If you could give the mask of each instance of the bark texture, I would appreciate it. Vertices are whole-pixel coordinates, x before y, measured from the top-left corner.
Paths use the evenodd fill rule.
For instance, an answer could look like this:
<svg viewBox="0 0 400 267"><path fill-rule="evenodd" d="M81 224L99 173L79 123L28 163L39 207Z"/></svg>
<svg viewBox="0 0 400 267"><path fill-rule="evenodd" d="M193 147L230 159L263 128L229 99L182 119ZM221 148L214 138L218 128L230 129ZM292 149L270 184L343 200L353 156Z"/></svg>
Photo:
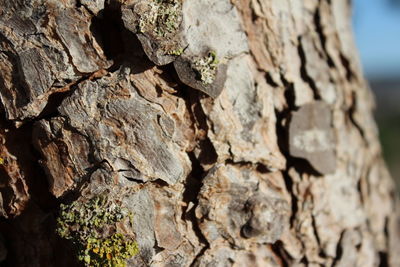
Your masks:
<svg viewBox="0 0 400 267"><path fill-rule="evenodd" d="M0 97L1 103L0 156L3 162L0 167L0 213L1 217L0 261L9 266L92 266L99 262L115 264L119 256L129 266L400 266L400 232L399 209L395 188L382 158L377 129L372 115L374 100L362 74L351 30L351 8L348 0L147 0L62 0L0 0ZM105 239L132 250L123 256L114 250L101 255ZM83 255L80 262L73 254Z"/></svg>

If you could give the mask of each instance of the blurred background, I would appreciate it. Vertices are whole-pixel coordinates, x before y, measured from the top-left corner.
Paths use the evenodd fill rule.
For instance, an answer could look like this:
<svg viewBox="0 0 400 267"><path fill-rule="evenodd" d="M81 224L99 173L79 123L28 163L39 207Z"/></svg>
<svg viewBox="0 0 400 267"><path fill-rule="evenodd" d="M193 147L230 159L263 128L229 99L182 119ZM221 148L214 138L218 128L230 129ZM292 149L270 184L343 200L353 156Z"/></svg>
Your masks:
<svg viewBox="0 0 400 267"><path fill-rule="evenodd" d="M371 87L374 92L377 104L377 108L375 115L379 128L381 141L383 148L386 161L393 177L396 181L399 189L400 187L400 0L353 0L353 21L357 44L363 65L364 73L369 81Z"/></svg>

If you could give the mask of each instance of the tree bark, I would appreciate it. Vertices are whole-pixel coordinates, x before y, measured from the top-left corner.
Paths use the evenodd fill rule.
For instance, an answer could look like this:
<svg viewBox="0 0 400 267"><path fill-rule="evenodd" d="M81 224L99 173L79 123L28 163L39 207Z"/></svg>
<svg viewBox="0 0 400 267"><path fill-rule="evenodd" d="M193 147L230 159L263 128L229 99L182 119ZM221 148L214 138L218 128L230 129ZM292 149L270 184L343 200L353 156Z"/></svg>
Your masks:
<svg viewBox="0 0 400 267"><path fill-rule="evenodd" d="M305 1L259 0L76 0L0 0L0 34L1 164L0 205L1 219L0 262L10 266L152 266L399 266L400 238L399 206L394 185L383 160L376 126L373 118L374 100L362 73L351 29L351 6L348 0L309 0Z"/></svg>

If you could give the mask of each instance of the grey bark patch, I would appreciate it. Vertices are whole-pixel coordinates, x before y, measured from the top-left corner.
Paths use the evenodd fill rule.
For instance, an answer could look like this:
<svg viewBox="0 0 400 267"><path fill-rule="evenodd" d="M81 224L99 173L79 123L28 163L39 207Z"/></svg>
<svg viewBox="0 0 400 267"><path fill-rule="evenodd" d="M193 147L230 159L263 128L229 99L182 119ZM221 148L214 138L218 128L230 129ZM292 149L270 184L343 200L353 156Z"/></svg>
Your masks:
<svg viewBox="0 0 400 267"><path fill-rule="evenodd" d="M242 231L245 237L249 238L261 236L268 236L267 242L273 242L278 239L282 233L282 226L284 223L289 212L288 203L284 200L276 198L267 197L260 194L256 194L249 199L246 204L247 208L251 212L251 216L247 223L243 226Z"/></svg>
<svg viewBox="0 0 400 267"><path fill-rule="evenodd" d="M275 112L273 106L273 92L267 85L261 76L254 77L250 63L250 55L240 55L229 61L227 73L228 77L225 84L225 89L218 98L211 103L211 99L202 99L202 105L205 112L212 122L212 130L208 130L208 135L216 150L219 160L232 157L235 162L243 161L257 163L261 163L272 169L285 169L285 160L278 147L270 142L265 142L265 140L277 140Z"/></svg>
<svg viewBox="0 0 400 267"><path fill-rule="evenodd" d="M196 210L196 216L199 222L199 226L205 237L211 243L216 243L224 239L233 244L239 247L249 242L268 243L272 243L279 239L285 229L285 225L289 218L290 211L290 207L284 196L278 191L267 183L269 176L264 176L258 172L232 165L216 167L204 179L202 188L199 195L199 204ZM283 177L277 178L283 180Z"/></svg>
<svg viewBox="0 0 400 267"><path fill-rule="evenodd" d="M91 136L94 157L99 161L105 160L110 163L115 171L121 171L127 178L131 178L145 182L160 179L170 184L174 184L186 176L190 168L190 164L186 154L175 144L169 135L173 134L173 123L169 123L170 118L163 118L168 116L161 109L157 109L144 99L140 98L128 81L117 75L103 78L95 82L89 81L83 82L70 98L66 99L59 108L61 114L68 117L72 126L86 136ZM159 126L159 117L164 123L164 127Z"/></svg>
<svg viewBox="0 0 400 267"><path fill-rule="evenodd" d="M64 6L62 2L49 3L49 1L7 1L0 3L2 7L7 6L1 11L0 20L0 71L0 85L3 89L0 93L1 102L6 109L7 120L21 120L38 116L46 106L49 96L58 90L67 90L68 84L79 79L83 73L90 73L110 66L111 62L107 61L101 49L94 39L90 30L92 16L83 8L76 9Z"/></svg>
<svg viewBox="0 0 400 267"><path fill-rule="evenodd" d="M19 57L21 65L21 70L23 74L24 79L31 90L30 94L31 94L30 98L34 98L46 92L51 86L53 82L54 78L51 72L51 63L47 61L45 57L42 55L40 50L36 48L31 48L33 49L28 49L19 53Z"/></svg>
<svg viewBox="0 0 400 267"><path fill-rule="evenodd" d="M247 56L240 56L230 61L228 66L226 86L227 90L229 90L229 98L233 106L233 108L237 114L243 127L243 130L241 134L244 140L251 142L251 132L254 126L262 116L262 111L263 105L258 100L259 96L255 87L255 81L248 64Z"/></svg>
<svg viewBox="0 0 400 267"><path fill-rule="evenodd" d="M175 126L174 121L170 118L166 116L159 116L158 118L158 122L161 127L161 128L166 136L170 138L172 138L174 134L175 130Z"/></svg>
<svg viewBox="0 0 400 267"><path fill-rule="evenodd" d="M240 24L240 18L236 9L229 0L185 0L183 6L183 24L184 36L188 43L187 53L193 55L200 55L212 48L220 58L232 58L248 50L247 38Z"/></svg>
<svg viewBox="0 0 400 267"><path fill-rule="evenodd" d="M330 108L326 103L320 101L302 106L298 111L294 112L292 118L289 129L289 146L291 156L307 159L314 169L323 174L333 173L336 167L335 140L334 132L332 126L332 116Z"/></svg>
<svg viewBox="0 0 400 267"><path fill-rule="evenodd" d="M95 44L95 40L90 31L90 25L91 17L82 7L79 11L68 9L60 11L56 19L57 25L57 32L66 48L67 48L73 63L78 70L83 73L89 73L97 71L100 68L107 68L111 66L111 62L107 61L106 58L98 44Z"/></svg>
<svg viewBox="0 0 400 267"><path fill-rule="evenodd" d="M176 219L178 213L176 203L179 200L176 198L172 198L172 191L168 192L158 191L152 190L154 191L150 191L151 195L155 195L154 200L155 211L154 222L155 234L158 246L162 248L166 249L170 251L176 251L179 245L181 245L183 241L183 237L177 228L177 224ZM169 231L165 231L166 228Z"/></svg>
<svg viewBox="0 0 400 267"><path fill-rule="evenodd" d="M145 188L133 194L127 196L123 200L123 206L127 207L133 214L133 230L135 234L137 243L138 242L141 259L148 263L150 262L155 253L154 248L156 241L155 242L154 225L155 220L154 209L154 204L150 194ZM131 260L134 261L137 257Z"/></svg>
<svg viewBox="0 0 400 267"><path fill-rule="evenodd" d="M175 62L175 68L182 82L209 95L214 98L218 96L223 89L226 78L226 62L238 55L248 51L247 38L241 26L239 17L237 11L230 1L226 0L205 0L201 1L193 0L188 0L183 2L183 18L182 27L183 31L182 35L187 44L184 52ZM209 53L214 53L219 62L215 67L211 66L211 69L199 71L196 67L196 62L208 56ZM213 72L211 82L209 78L205 79L202 72L204 71Z"/></svg>

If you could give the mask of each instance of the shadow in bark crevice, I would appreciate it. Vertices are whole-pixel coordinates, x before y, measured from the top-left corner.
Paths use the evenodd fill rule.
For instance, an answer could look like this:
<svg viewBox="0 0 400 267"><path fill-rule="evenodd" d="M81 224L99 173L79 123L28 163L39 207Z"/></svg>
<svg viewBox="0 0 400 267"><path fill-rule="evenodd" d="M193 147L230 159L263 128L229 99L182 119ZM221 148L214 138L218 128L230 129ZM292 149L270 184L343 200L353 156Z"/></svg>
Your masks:
<svg viewBox="0 0 400 267"><path fill-rule="evenodd" d="M196 235L199 241L205 245L200 252L196 256L193 262L190 266L192 266L201 255L210 247L208 242L201 230L198 224L198 221L195 214L195 210L198 205L198 196L203 184L202 181L207 174L196 157L193 152L189 152L188 155L192 163L192 171L188 176L186 180L185 189L183 193L183 200L186 204L186 206L182 207L182 220L192 222L192 229ZM189 203L193 203L193 206L188 211Z"/></svg>
<svg viewBox="0 0 400 267"><path fill-rule="evenodd" d="M334 62L329 54L327 49L326 46L326 41L327 39L324 32L324 28L321 19L321 4L320 2L319 6L315 12L314 17L314 23L316 28L315 30L319 37L321 46L322 46L323 50L325 53L327 63L330 68L334 68L336 67Z"/></svg>
<svg viewBox="0 0 400 267"><path fill-rule="evenodd" d="M365 143L368 147L369 144L366 139L366 135L363 128L357 121L355 115L360 111L357 111L357 97L356 92L353 91L351 94L351 100L352 100L351 104L346 113L347 115L348 113L348 118L350 121L358 131L362 137L365 142Z"/></svg>
<svg viewBox="0 0 400 267"><path fill-rule="evenodd" d="M314 81L312 77L310 77L307 71L307 61L306 54L303 47L302 43L302 39L301 35L298 39L298 52L301 64L300 69L300 75L303 80L309 85L312 90L314 95L314 99L319 100L321 99L321 97L315 81Z"/></svg>
<svg viewBox="0 0 400 267"><path fill-rule="evenodd" d="M332 266L336 266L338 262L342 257L343 253L343 250L342 243L345 232L346 231L342 231L340 235L340 237L337 243L336 250L336 257L333 259Z"/></svg>
<svg viewBox="0 0 400 267"><path fill-rule="evenodd" d="M191 120L193 123L193 127L198 129L194 131L203 131L206 135L202 137L197 136L195 141L198 149L200 151L197 155L193 150L187 153L192 164L192 170L185 182L185 190L183 194L183 201L188 204L183 208L182 215L182 220L188 220L192 222L193 230L197 236L200 242L204 244L203 249L196 256L191 266L196 262L199 257L201 257L209 247L209 243L203 234L198 224L198 221L195 215L195 210L198 205L198 196L203 184L203 180L206 176L208 172L204 168L203 166L210 166L216 163L218 157L214 147L209 138L207 137L208 127L206 116L202 108L199 100L204 93L199 92L184 85L181 86L187 90L180 91L180 97L184 98L187 106L187 109L190 113ZM193 203L193 207L188 211L189 203Z"/></svg>
<svg viewBox="0 0 400 267"><path fill-rule="evenodd" d="M93 16L90 29L97 42L103 50L106 58L113 61L113 65L107 70L111 72L118 70L121 66L129 66L132 73L140 73L154 66L154 64L147 57L144 52L140 42L135 34L127 29L126 29L122 20L121 8L121 4L115 1L107 2L106 1L104 9L99 12L97 16Z"/></svg>
<svg viewBox="0 0 400 267"><path fill-rule="evenodd" d="M287 111L286 113L290 111L294 111L298 110L298 107L296 105L296 98L295 94L294 85L293 83L286 80L283 73L281 73L280 76L280 78L284 86L285 91L284 92L284 96L285 96L288 107L287 106ZM276 83L271 83L268 78L266 80L269 84L273 86Z"/></svg>
<svg viewBox="0 0 400 267"><path fill-rule="evenodd" d="M8 254L5 261L1 262L1 266L48 266L48 264L54 264L57 266L79 266L76 261L69 256L73 249L57 236L55 232L56 222L55 217L60 201L55 198L49 191L49 184L45 174L39 163L40 156L31 143L32 138L34 121L29 121L17 129L11 122L1 118L0 124L5 131L5 141L4 145L11 155L16 157L19 167L27 185L30 197L24 208L19 215L13 218L5 219L0 219L0 232L3 234ZM64 248L63 250L55 249L60 247Z"/></svg>
<svg viewBox="0 0 400 267"><path fill-rule="evenodd" d="M280 261L282 267L289 267L291 262L292 262L292 257L288 254L284 248L282 241L278 240L278 241L271 245L271 248L274 253L281 259L281 263ZM277 264L278 266L278 263Z"/></svg>

